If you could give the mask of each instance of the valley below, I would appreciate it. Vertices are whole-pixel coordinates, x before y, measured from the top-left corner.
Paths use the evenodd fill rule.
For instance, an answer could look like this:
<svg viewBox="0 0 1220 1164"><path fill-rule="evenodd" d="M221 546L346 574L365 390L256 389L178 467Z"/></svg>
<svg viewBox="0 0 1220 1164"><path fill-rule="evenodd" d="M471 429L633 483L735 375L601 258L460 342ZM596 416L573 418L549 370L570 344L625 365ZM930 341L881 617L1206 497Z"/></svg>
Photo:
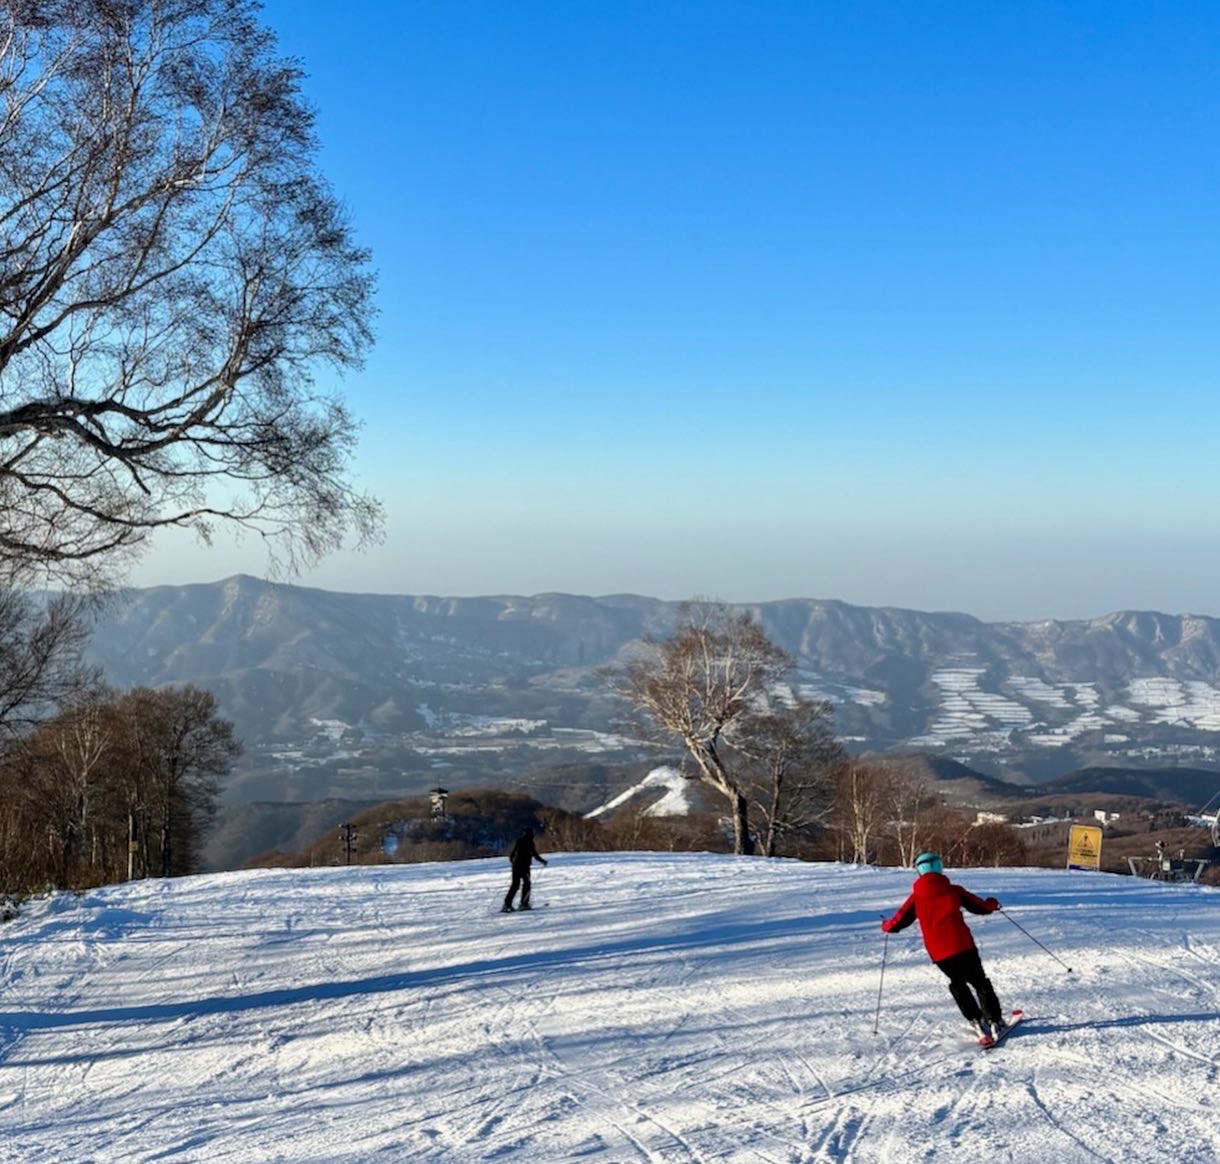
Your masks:
<svg viewBox="0 0 1220 1164"><path fill-rule="evenodd" d="M91 651L109 681L121 686L193 683L213 691L245 744L222 795L227 813L258 805L366 804L445 787L497 787L523 793L571 811L591 811L647 768L677 757L647 743L611 690L604 670L622 663L647 637L667 634L678 618L679 604L638 596L545 595L462 598L344 594L236 576L217 583L127 591L115 596L97 620ZM1083 768L1220 770L1220 622L1200 616L1127 611L1075 622L985 623L964 614L929 613L802 599L745 606L794 661L793 690L832 702L837 732L852 753L915 753L958 762L1003 783L1031 789Z"/></svg>

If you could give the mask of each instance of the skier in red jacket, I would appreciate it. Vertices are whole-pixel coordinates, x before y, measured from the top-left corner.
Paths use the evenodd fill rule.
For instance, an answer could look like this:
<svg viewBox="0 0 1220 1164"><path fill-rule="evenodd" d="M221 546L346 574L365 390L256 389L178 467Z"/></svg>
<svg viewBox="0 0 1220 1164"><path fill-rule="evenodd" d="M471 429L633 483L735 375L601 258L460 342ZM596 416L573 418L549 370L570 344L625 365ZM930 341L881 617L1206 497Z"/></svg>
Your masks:
<svg viewBox="0 0 1220 1164"><path fill-rule="evenodd" d="M918 919L925 946L932 960L949 979L949 989L962 1014L977 1032L982 1042L989 1043L1003 1033L1007 1026L996 994L984 971L973 937L962 915L962 908L976 914L989 914L1001 908L998 900L993 897L982 899L950 881L943 873L943 864L938 854L926 852L916 857L915 866L918 875L911 894L895 914L880 925L887 934L900 931Z"/></svg>

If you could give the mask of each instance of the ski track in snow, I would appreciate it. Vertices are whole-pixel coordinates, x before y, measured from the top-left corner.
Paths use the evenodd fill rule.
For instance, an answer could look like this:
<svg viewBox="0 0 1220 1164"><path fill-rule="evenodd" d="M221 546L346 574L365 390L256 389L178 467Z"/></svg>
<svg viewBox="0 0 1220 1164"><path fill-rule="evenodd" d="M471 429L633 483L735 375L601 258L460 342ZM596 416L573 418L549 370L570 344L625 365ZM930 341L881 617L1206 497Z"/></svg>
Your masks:
<svg viewBox="0 0 1220 1164"><path fill-rule="evenodd" d="M36 900L0 931L0 1161L203 1161L226 1164L266 1161L603 1161L615 1164L992 1161L1214 1164L1220 1150L1220 892L1078 872L977 869L950 873L974 891L1000 896L1007 913L1062 960L1062 965L1001 915L969 919L1004 1006L1025 1008L1028 1020L994 1053L975 1048L914 928L889 938L880 1012L877 1008L883 941L877 925L909 892L908 872L695 854L556 854L536 885L549 907L524 916L496 912L508 878L503 862L259 871L140 883Z"/></svg>

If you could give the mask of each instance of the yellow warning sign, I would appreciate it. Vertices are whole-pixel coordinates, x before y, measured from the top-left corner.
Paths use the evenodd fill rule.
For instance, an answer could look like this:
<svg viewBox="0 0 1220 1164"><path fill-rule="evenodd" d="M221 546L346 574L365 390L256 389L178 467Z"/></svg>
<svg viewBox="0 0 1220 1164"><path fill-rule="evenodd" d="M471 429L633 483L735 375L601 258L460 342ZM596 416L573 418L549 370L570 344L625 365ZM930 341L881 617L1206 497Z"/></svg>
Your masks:
<svg viewBox="0 0 1220 1164"><path fill-rule="evenodd" d="M1067 868L1072 869L1086 869L1099 870L1102 838L1102 828L1094 826L1072 825L1070 835Z"/></svg>

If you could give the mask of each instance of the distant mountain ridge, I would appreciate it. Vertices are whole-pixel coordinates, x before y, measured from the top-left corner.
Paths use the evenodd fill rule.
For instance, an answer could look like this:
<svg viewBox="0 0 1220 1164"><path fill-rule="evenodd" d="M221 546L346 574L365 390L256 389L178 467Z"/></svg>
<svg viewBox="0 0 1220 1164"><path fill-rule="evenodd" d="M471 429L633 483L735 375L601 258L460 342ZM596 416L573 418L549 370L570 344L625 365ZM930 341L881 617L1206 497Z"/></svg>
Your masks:
<svg viewBox="0 0 1220 1164"><path fill-rule="evenodd" d="M1212 805L1220 794L1220 772L1187 768L1133 770L1128 768L1089 767L1078 770L1040 787L1038 791L1047 794L1081 792L1143 797L1154 801L1181 802L1195 806Z"/></svg>
<svg viewBox="0 0 1220 1164"><path fill-rule="evenodd" d="M680 604L636 595L593 597L562 594L468 597L345 594L236 576L217 583L130 590L118 595L97 624L91 655L118 685L195 682L213 690L251 749L246 765L260 770L245 799L278 799L306 767L325 769L327 783L310 794L364 799L399 793L439 776L515 772L586 755L639 758L640 746L620 733L620 712L597 672L647 634L665 634L674 624ZM797 661L799 688L835 702L837 728L855 750L915 750L959 760L1010 781L1045 780L1081 767L1213 766L1220 754L1220 621L1204 616L1121 611L1089 620L986 623L964 614L861 607L834 600L792 599L744 605Z"/></svg>

